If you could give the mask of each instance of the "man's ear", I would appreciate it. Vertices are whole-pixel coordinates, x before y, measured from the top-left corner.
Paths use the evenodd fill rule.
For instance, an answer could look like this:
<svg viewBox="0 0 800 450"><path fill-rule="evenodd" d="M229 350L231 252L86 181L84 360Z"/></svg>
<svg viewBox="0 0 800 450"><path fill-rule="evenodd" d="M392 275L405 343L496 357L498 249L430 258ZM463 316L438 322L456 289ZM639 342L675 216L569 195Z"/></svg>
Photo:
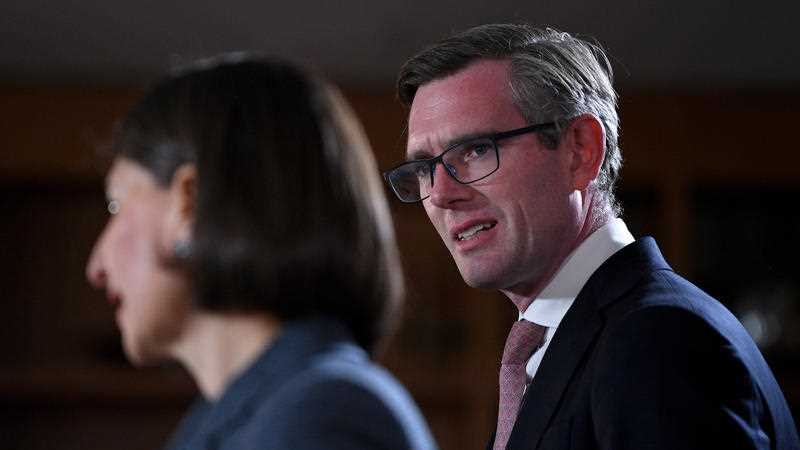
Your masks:
<svg viewBox="0 0 800 450"><path fill-rule="evenodd" d="M574 189L584 191L598 176L605 154L605 139L604 130L599 120L591 114L584 114L572 119L564 137L572 157L570 165Z"/></svg>
<svg viewBox="0 0 800 450"><path fill-rule="evenodd" d="M195 218L197 169L194 164L187 163L180 166L174 173L169 188L169 204L167 213L165 217L165 240L164 245L171 253L177 244L190 242L192 238L192 232Z"/></svg>

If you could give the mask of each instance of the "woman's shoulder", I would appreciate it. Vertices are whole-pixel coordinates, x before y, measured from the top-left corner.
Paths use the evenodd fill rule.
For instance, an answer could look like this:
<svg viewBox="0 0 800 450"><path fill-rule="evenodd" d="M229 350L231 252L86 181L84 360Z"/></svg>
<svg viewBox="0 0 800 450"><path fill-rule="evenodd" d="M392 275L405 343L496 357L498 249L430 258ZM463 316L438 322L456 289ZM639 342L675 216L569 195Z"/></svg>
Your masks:
<svg viewBox="0 0 800 450"><path fill-rule="evenodd" d="M268 397L253 414L253 438L261 445L268 444L283 448L318 448L323 442L326 448L388 448L433 449L435 445L423 417L409 393L387 370L372 362L361 348L351 342L339 342L312 357L307 365Z"/></svg>

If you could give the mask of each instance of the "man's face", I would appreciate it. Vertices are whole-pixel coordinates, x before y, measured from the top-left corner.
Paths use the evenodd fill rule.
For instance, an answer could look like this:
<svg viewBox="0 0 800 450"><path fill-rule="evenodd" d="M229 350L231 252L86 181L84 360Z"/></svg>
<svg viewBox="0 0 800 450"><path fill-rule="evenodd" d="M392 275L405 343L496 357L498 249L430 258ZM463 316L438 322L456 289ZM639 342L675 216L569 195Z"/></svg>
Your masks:
<svg viewBox="0 0 800 450"><path fill-rule="evenodd" d="M500 168L493 175L468 185L460 184L449 176L441 165L437 165L431 196L422 202L431 221L451 253L466 283L474 287L500 290L522 296L533 296L539 292L559 267L563 260L576 245L580 230L581 195L573 186L571 156L563 141L556 150L545 148L534 132L499 141ZM511 101L509 83L509 62L496 60L478 60L455 74L423 85L416 93L409 116L407 160L436 157L453 143L466 137L505 131L529 125Z"/></svg>

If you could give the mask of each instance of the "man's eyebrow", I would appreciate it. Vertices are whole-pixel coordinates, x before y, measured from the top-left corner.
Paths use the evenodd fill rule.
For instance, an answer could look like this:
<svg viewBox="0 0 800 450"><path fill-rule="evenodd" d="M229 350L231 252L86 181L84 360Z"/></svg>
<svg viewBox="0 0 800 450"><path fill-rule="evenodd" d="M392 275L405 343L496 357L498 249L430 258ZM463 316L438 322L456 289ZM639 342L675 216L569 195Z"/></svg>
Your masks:
<svg viewBox="0 0 800 450"><path fill-rule="evenodd" d="M464 134L452 139L446 143L445 149L449 149L456 146L463 144L470 141L482 138L486 138L492 136L498 132L494 130L484 130L475 132Z"/></svg>
<svg viewBox="0 0 800 450"><path fill-rule="evenodd" d="M417 149L411 151L407 153L406 160L407 162L421 160L429 159L433 157L430 151L426 149Z"/></svg>
<svg viewBox="0 0 800 450"><path fill-rule="evenodd" d="M444 147L445 150L450 149L454 147L476 139L485 138L493 135L497 133L497 131L492 130L490 131L481 131L464 134L447 141ZM406 160L409 161L421 160L433 158L434 156L430 150L422 148L413 150L407 154Z"/></svg>

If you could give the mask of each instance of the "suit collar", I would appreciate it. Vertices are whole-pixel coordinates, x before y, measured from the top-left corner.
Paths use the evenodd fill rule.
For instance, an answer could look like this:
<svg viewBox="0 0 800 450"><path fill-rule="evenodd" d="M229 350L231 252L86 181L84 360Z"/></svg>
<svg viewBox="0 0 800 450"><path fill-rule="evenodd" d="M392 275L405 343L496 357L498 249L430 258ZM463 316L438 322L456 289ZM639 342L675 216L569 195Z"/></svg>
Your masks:
<svg viewBox="0 0 800 450"><path fill-rule="evenodd" d="M603 309L624 295L627 290L633 287L638 280L645 274L658 270L671 270L661 253L653 237L643 237L615 254L592 275L580 295L591 299L598 310Z"/></svg>
<svg viewBox="0 0 800 450"><path fill-rule="evenodd" d="M537 296L526 307L524 303L516 305L523 309L520 316L529 321L552 328L557 327L560 321L592 274L611 256L635 240L622 219L615 218L610 220L587 237L566 257L552 278Z"/></svg>
<svg viewBox="0 0 800 450"><path fill-rule="evenodd" d="M556 329L577 296L586 284L591 276L608 259L623 248L635 241L623 220L616 217L596 230L583 241L565 260L552 279L526 309L520 314L520 318L554 329Z"/></svg>
<svg viewBox="0 0 800 450"><path fill-rule="evenodd" d="M654 270L669 269L654 240L646 236L617 252L595 271L589 279L562 321L546 353L533 382L526 391L517 421L510 437L507 448L536 448L543 433L556 413L574 375L586 353L593 345L604 324L601 310L618 300L637 283L643 274Z"/></svg>

